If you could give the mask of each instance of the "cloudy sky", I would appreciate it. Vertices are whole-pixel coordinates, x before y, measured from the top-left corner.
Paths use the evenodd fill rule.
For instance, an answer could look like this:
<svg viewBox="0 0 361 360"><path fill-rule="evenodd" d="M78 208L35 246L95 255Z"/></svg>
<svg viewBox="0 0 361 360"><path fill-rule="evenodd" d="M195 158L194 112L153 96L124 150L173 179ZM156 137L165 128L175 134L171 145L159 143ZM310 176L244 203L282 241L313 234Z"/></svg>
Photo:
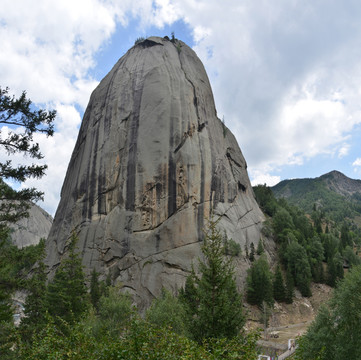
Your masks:
<svg viewBox="0 0 361 360"><path fill-rule="evenodd" d="M35 0L0 0L0 40L0 86L10 88L11 93L18 95L25 89L33 102L44 108L57 109L56 132L53 138L37 137L49 168L43 180L28 181L27 186L35 186L45 192L45 201L40 205L53 215L58 203L62 184L84 111L92 91L120 57L132 46L138 37L174 35L193 47L204 64L213 89L218 115L235 134L248 164L249 174L253 184L264 183L272 185L286 178L315 177L335 169L353 178L361 178L361 2L357 0L323 0L309 1L287 0L137 0ZM23 158L14 158L15 162L24 162ZM6 134L8 128L1 128L2 133ZM0 154L3 160L6 154Z"/></svg>

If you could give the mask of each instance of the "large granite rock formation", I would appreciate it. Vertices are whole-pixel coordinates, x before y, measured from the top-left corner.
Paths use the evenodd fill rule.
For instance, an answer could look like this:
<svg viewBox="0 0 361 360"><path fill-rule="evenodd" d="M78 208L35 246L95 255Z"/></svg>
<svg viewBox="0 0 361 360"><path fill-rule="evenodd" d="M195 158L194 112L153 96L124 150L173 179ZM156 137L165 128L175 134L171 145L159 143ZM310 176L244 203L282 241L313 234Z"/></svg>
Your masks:
<svg viewBox="0 0 361 360"><path fill-rule="evenodd" d="M47 262L54 270L66 250L66 244L72 231L77 231L84 265L89 272L94 268L104 274L110 273L113 279L122 283L144 305L154 296L158 295L162 286L174 289L184 284L185 277L198 256L205 222L211 211L222 217L218 226L243 247L247 243L258 243L263 216L255 200L246 170L247 166L234 136L217 117L211 88L204 68L194 51L180 41L151 37L137 44L124 55L93 92L84 117L62 190L61 199L47 243Z"/></svg>
<svg viewBox="0 0 361 360"><path fill-rule="evenodd" d="M53 219L48 213L37 205L36 204L32 204L29 210L29 216L21 219L15 224L9 224L11 231L11 239L14 245L16 245L19 249L30 245L37 245L41 239L46 239L49 234Z"/></svg>

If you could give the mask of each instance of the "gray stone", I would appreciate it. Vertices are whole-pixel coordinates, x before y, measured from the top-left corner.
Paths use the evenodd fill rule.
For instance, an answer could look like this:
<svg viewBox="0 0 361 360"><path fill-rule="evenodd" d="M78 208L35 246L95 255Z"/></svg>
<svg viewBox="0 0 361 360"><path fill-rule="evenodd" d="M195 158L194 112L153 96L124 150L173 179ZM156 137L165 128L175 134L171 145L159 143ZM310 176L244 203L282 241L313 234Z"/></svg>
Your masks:
<svg viewBox="0 0 361 360"><path fill-rule="evenodd" d="M29 210L29 216L18 221L17 223L9 225L12 230L11 233L11 239L14 245L16 245L19 249L30 245L37 245L41 239L46 239L49 234L53 219L47 212L35 204L33 204Z"/></svg>
<svg viewBox="0 0 361 360"><path fill-rule="evenodd" d="M86 110L61 193L61 199L47 243L47 262L54 271L66 250L66 242L73 230L78 234L83 263L89 273L94 268L105 276L110 273L113 279L137 296L138 303L144 306L165 286L175 291L183 285L192 263L197 263L204 226L211 212L220 217L219 228L244 248L246 243L258 243L264 217L255 200L246 169L247 165L234 136L217 117L212 91L203 65L193 50L181 41L151 37L131 48L118 62L93 92Z"/></svg>

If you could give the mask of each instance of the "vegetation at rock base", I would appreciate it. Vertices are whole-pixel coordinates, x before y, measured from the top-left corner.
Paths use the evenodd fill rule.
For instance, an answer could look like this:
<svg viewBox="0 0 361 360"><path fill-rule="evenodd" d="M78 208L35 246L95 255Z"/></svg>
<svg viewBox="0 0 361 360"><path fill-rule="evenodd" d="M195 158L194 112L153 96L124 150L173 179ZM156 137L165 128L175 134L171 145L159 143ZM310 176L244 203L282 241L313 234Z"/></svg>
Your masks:
<svg viewBox="0 0 361 360"><path fill-rule="evenodd" d="M265 236L273 236L276 241L281 268L285 277L285 302L292 302L293 285L306 297L311 295L310 282L324 282L334 287L339 279L343 278L344 266L351 267L360 264L360 259L356 252L361 244L361 235L360 230L356 228L344 217L341 222L332 221L332 216L328 217L328 213L317 209L317 205L312 207L310 214L306 213L298 207L289 203L283 198L276 199L271 189L264 185L253 187L257 201L264 212L268 217L264 227Z"/></svg>
<svg viewBox="0 0 361 360"><path fill-rule="evenodd" d="M247 280L247 299L248 303L261 307L264 302L269 305L273 305L273 290L272 275L270 271L266 256L262 255L258 260L254 261L251 267L248 271Z"/></svg>
<svg viewBox="0 0 361 360"><path fill-rule="evenodd" d="M234 275L234 268L232 263L232 259L227 259L224 255L224 248L222 236L220 232L217 228L217 221L212 218L208 222L208 228L205 232L203 243L201 247L203 259L199 259L198 270L199 274L192 273L190 276L193 285L192 289L186 287L183 292L182 299L189 310L191 309L189 321L190 325L189 330L193 338L200 343L205 339L214 338L231 338L237 335L242 327L245 321L242 309L241 297L237 291Z"/></svg>
<svg viewBox="0 0 361 360"><path fill-rule="evenodd" d="M181 296L176 297L164 289L160 297L154 300L143 320L133 305L130 295L124 292L121 286L108 286L98 279L98 274L93 270L89 290L85 286L85 279L76 245L78 237L73 233L65 253L53 279L46 285L46 268L42 261L44 254L44 242L37 246L19 250L7 243L8 251L19 260L19 264L6 261L12 257L3 258L4 269L12 269L11 273L18 274L26 269L25 274L31 271L27 279L14 284L14 288L27 288L28 295L25 305L26 317L16 329L13 324L10 298L1 298L1 307L0 354L2 359L22 359L26 360L51 359L199 359L257 359L257 349L256 342L259 337L257 332L242 332L244 318L240 296L237 292L233 277L232 257L227 257L224 252L222 237L216 228L216 222L210 220L210 227L202 247L205 256L199 261L199 275L193 271L187 280ZM28 255L28 261L22 260L20 253Z"/></svg>
<svg viewBox="0 0 361 360"><path fill-rule="evenodd" d="M74 323L81 318L82 314L86 311L89 303L87 297L87 289L85 285L85 275L81 263L81 259L79 255L76 251L77 238L74 232L69 241L67 257L63 259L55 274L54 278L49 284L47 290L47 295L46 299L47 305L47 309L50 315L55 318L60 318L70 324Z"/></svg>
<svg viewBox="0 0 361 360"><path fill-rule="evenodd" d="M335 290L333 297L327 305L321 308L315 320L310 327L307 332L299 341L299 345L296 358L300 360L312 360L317 359L321 360L332 359L361 359L361 340L360 336L361 332L361 298L360 294L361 282L361 266L357 266L352 268L343 281L339 283Z"/></svg>

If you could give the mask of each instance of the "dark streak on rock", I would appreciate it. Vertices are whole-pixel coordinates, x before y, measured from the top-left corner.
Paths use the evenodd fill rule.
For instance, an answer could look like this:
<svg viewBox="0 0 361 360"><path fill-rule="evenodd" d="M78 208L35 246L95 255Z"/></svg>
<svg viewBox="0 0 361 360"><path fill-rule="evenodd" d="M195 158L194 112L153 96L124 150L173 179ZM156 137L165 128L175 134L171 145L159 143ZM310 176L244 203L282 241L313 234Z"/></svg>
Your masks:
<svg viewBox="0 0 361 360"><path fill-rule="evenodd" d="M135 191L136 173L137 151L137 145L138 137L140 109L141 101L143 90L143 84L140 89L136 89L136 79L134 79L133 84L134 93L133 110L133 115L130 121L128 132L129 134L129 151L127 167L126 195L126 209L131 211L135 211Z"/></svg>
<svg viewBox="0 0 361 360"><path fill-rule="evenodd" d="M95 142L93 145L93 150L92 152L94 155L90 165L89 173L90 173L89 183L89 187L87 192L89 196L87 203L87 219L91 219L93 211L92 206L93 208L95 196L97 188L96 185L98 180L97 161L97 152L99 141L99 131L97 131L96 134L95 138Z"/></svg>
<svg viewBox="0 0 361 360"><path fill-rule="evenodd" d="M176 165L172 156L172 152L169 153L168 170L168 217L170 217L176 210Z"/></svg>

